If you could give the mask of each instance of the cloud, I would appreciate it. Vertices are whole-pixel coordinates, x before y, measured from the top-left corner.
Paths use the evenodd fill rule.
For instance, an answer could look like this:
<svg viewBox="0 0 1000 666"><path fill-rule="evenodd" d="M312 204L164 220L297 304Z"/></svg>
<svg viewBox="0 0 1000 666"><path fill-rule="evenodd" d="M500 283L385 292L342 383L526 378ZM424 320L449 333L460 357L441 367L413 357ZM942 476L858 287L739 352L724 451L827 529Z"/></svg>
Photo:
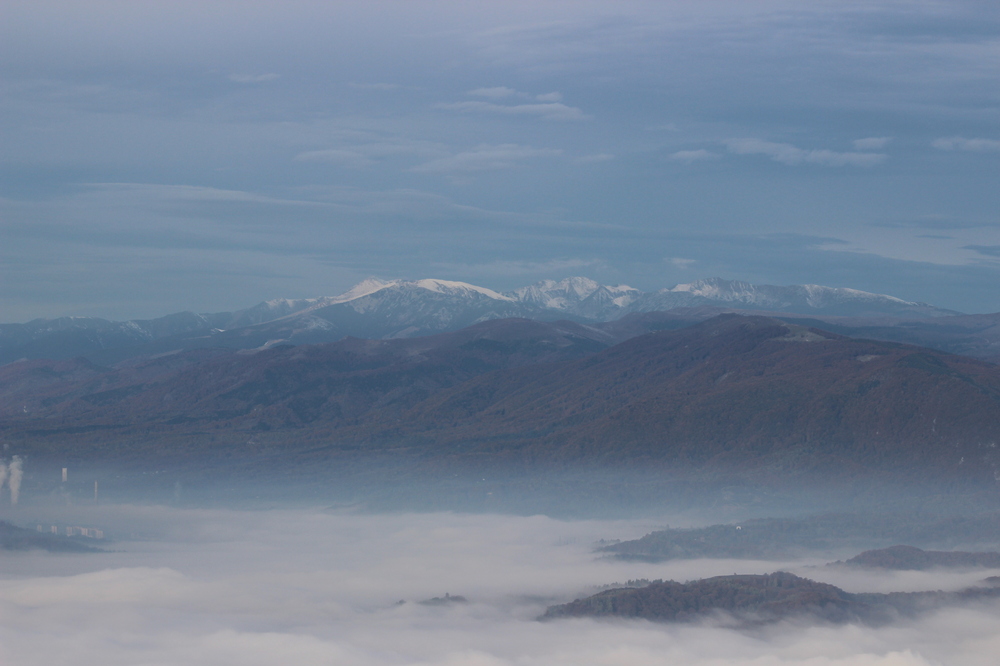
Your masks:
<svg viewBox="0 0 1000 666"><path fill-rule="evenodd" d="M428 141L395 138L343 146L336 148L308 151L297 154L293 160L301 162L324 162L350 168L365 168L377 164L379 160L390 157L404 155L411 155L425 158L446 155L447 151L444 145Z"/></svg>
<svg viewBox="0 0 1000 666"><path fill-rule="evenodd" d="M513 144L488 145L484 144L471 150L447 157L433 160L414 167L410 170L417 173L464 173L513 168L523 161L536 158L554 157L561 155L562 151L557 149L537 148Z"/></svg>
<svg viewBox="0 0 1000 666"><path fill-rule="evenodd" d="M615 155L607 153L599 153L595 154L586 155L576 158L574 161L581 164L588 164L605 162L616 159Z"/></svg>
<svg viewBox="0 0 1000 666"><path fill-rule="evenodd" d="M855 150L862 151L879 150L883 148L891 141L891 137L870 137L853 140L852 144Z"/></svg>
<svg viewBox="0 0 1000 666"><path fill-rule="evenodd" d="M602 259L585 259L564 258L542 261L496 261L482 264L460 263L441 263L434 265L435 269L446 271L453 275L464 276L475 276L481 279L489 279L532 276L557 276L561 278L569 274L598 271L609 271L608 265Z"/></svg>
<svg viewBox="0 0 1000 666"><path fill-rule="evenodd" d="M733 139L725 142L730 152L742 155L753 155L758 154L768 156L773 160L787 165L812 164L835 167L847 166L870 167L883 162L887 156L881 153L855 152L836 152L828 150L807 150L785 143L779 143L750 138L748 139Z"/></svg>
<svg viewBox="0 0 1000 666"><path fill-rule="evenodd" d="M932 142L933 147L943 150L951 151L956 150L972 152L1000 152L1000 140L981 138L947 137L949 138L940 138Z"/></svg>
<svg viewBox="0 0 1000 666"><path fill-rule="evenodd" d="M508 99L513 97L524 98L531 98L531 95L506 86L499 86L495 87L482 87L469 91L467 95L482 97L494 100ZM551 103L561 102L563 96L560 92L554 91L553 92L535 95L534 99L540 102Z"/></svg>
<svg viewBox="0 0 1000 666"><path fill-rule="evenodd" d="M870 226L877 227L907 229L950 230L961 230L991 228L1000 226L1000 221L995 220L971 219L960 219L946 215L924 215L909 219L883 220L870 223Z"/></svg>
<svg viewBox="0 0 1000 666"><path fill-rule="evenodd" d="M972 250L979 254L984 256L1000 258L1000 245L967 245L962 247L965 249Z"/></svg>
<svg viewBox="0 0 1000 666"><path fill-rule="evenodd" d="M392 91L400 89L402 87L398 84L386 83L360 83L352 82L348 84L352 88L364 90L387 91Z"/></svg>
<svg viewBox="0 0 1000 666"><path fill-rule="evenodd" d="M254 83L262 83L277 80L280 76L274 73L251 74L239 73L229 74L229 80L239 83L253 84Z"/></svg>
<svg viewBox="0 0 1000 666"><path fill-rule="evenodd" d="M478 101L465 101L452 103L441 103L434 106L438 109L456 111L464 113L477 113L514 116L529 116L538 117L546 120L569 121L583 120L589 118L581 109L556 102L533 104L503 105Z"/></svg>
<svg viewBox="0 0 1000 666"><path fill-rule="evenodd" d="M696 260L692 259L676 257L672 257L665 260L680 270L687 269L694 265L694 264L698 263Z"/></svg>
<svg viewBox="0 0 1000 666"><path fill-rule="evenodd" d="M376 162L352 150L336 149L324 149L326 150L307 151L296 155L294 159L297 161L308 162L323 162L336 164L347 167L356 168L361 168L374 165Z"/></svg>
<svg viewBox="0 0 1000 666"><path fill-rule="evenodd" d="M491 99L502 99L520 95L518 91L512 88L501 86L496 87L482 87L469 91L467 94L475 96L485 97Z"/></svg>
<svg viewBox="0 0 1000 666"><path fill-rule="evenodd" d="M703 161L716 159L720 156L705 149L698 149L696 150L688 150L678 151L670 155L670 159L680 161L688 162Z"/></svg>

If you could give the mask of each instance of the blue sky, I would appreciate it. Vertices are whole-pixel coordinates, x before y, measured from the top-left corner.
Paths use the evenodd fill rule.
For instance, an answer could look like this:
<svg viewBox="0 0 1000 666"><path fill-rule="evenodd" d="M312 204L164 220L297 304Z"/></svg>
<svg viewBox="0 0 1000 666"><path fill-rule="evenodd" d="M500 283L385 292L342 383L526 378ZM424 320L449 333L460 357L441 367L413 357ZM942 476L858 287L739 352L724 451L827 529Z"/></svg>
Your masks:
<svg viewBox="0 0 1000 666"><path fill-rule="evenodd" d="M815 283L877 291L969 312L1000 311L1000 5L994 2L423 2L33 2L0 4L0 321L69 314L123 318L155 316L178 310L219 311L248 306L266 298L331 295L366 277L439 277L506 289L543 279L579 275L649 290L714 275L772 284Z"/></svg>

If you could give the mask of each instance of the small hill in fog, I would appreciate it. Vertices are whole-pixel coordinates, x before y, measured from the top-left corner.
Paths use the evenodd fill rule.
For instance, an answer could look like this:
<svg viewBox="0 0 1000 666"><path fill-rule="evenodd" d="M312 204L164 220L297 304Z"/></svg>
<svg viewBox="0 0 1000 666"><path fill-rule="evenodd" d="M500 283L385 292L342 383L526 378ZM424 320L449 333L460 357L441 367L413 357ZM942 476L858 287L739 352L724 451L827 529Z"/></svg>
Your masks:
<svg viewBox="0 0 1000 666"><path fill-rule="evenodd" d="M876 593L849 593L837 587L782 572L772 574L721 576L684 583L659 581L640 588L621 588L608 590L565 604L549 607L540 620L575 617L604 617L637 618L661 622L691 622L721 612L731 614L744 623L761 623L793 618L807 618L817 621L883 624L900 615L912 615L943 606L961 604L979 600L1000 598L1000 587L973 587L958 592Z"/></svg>
<svg viewBox="0 0 1000 666"><path fill-rule="evenodd" d="M827 514L794 518L750 519L737 524L722 524L696 528L677 528L654 531L640 538L603 546L597 550L623 560L660 561L676 559L716 558L737 559L778 559L853 549L880 547L903 540L931 547L953 547L958 544L1000 544L1000 513L989 512L977 515L955 516L936 516L917 514ZM911 546L898 546L866 552L854 559L860 562L911 562L936 560L938 553L920 550ZM983 562L990 562L997 553L940 553L942 562L952 555L959 562L966 556L983 556Z"/></svg>
<svg viewBox="0 0 1000 666"><path fill-rule="evenodd" d="M887 548L868 550L842 563L835 563L853 567L901 570L923 570L935 568L1000 568L1000 552L927 551L907 545L896 545Z"/></svg>

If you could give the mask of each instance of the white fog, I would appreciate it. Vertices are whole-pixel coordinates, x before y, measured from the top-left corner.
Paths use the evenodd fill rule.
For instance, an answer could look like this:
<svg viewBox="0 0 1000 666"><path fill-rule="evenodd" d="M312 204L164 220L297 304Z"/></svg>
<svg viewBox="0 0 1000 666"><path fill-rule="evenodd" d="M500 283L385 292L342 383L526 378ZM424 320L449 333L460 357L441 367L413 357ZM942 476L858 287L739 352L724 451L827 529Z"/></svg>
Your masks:
<svg viewBox="0 0 1000 666"><path fill-rule="evenodd" d="M949 609L884 627L780 624L750 631L721 627L718 623L656 624L641 620L535 620L548 606L592 593L601 585L640 578L685 580L715 575L786 570L855 591L905 591L963 588L997 571L866 573L823 567L828 559L792 562L689 560L655 564L609 560L592 552L601 538L635 538L664 525L690 525L691 517L664 516L662 520L564 521L550 518L442 513L370 515L321 509L251 511L174 509L164 507L106 506L64 517L112 526L122 538L104 546L113 552L86 554L5 553L0 583L0 663L31 665L338 665L342 664L513 665L712 664L907 665L992 665L1000 651L1000 608L992 605ZM463 595L469 602L433 606L417 602L447 595Z"/></svg>

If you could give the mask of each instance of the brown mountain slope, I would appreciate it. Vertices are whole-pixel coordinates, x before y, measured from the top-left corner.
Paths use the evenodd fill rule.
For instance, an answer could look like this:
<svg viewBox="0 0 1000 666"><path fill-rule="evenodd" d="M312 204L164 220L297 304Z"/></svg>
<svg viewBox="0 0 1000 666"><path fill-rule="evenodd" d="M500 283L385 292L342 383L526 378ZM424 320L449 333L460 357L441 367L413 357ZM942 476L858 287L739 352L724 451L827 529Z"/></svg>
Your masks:
<svg viewBox="0 0 1000 666"><path fill-rule="evenodd" d="M494 320L452 333L402 340L374 340L348 339L335 343L274 348L249 354L224 350L195 350L103 368L84 360L22 362L0 367L0 433L10 441L34 444L25 453L57 452L72 447L82 453L105 447L116 448L119 440L211 432L212 436L245 441L244 432L298 432L313 421L353 424L372 411L382 420L425 399L432 394L486 372L524 364L579 358L605 348L614 340L603 332L568 322L544 323L527 320Z"/></svg>
<svg viewBox="0 0 1000 666"><path fill-rule="evenodd" d="M12 392L0 433L21 452L38 455L89 455L191 457L208 452L228 458L243 456L248 440L272 450L404 448L429 460L444 458L688 466L748 470L777 477L804 472L844 475L892 474L910 478L976 478L992 483L999 471L996 443L1000 441L1000 368L971 359L904 345L850 339L765 318L725 315L685 329L650 333L603 350L608 334L575 324L542 324L521 319L491 322L443 336L393 341L346 340L339 343L233 354L179 366L175 373L116 383L81 369L77 383L45 385L43 395Z"/></svg>
<svg viewBox="0 0 1000 666"><path fill-rule="evenodd" d="M842 563L833 563L857 567L900 570L925 570L935 568L1000 568L1000 552L927 551L908 545L894 545L886 548L866 551Z"/></svg>
<svg viewBox="0 0 1000 666"><path fill-rule="evenodd" d="M845 338L760 317L723 316L687 329L642 335L584 360L549 366L533 366L485 375L431 397L404 416L407 426L390 435L423 432L423 436L471 445L483 451L518 451L521 455L639 462L644 460L680 463L773 466L777 472L787 468L838 468L849 471L869 468L942 466L942 471L974 467L976 473L994 469L1000 432L1000 369L986 363L914 347Z"/></svg>

